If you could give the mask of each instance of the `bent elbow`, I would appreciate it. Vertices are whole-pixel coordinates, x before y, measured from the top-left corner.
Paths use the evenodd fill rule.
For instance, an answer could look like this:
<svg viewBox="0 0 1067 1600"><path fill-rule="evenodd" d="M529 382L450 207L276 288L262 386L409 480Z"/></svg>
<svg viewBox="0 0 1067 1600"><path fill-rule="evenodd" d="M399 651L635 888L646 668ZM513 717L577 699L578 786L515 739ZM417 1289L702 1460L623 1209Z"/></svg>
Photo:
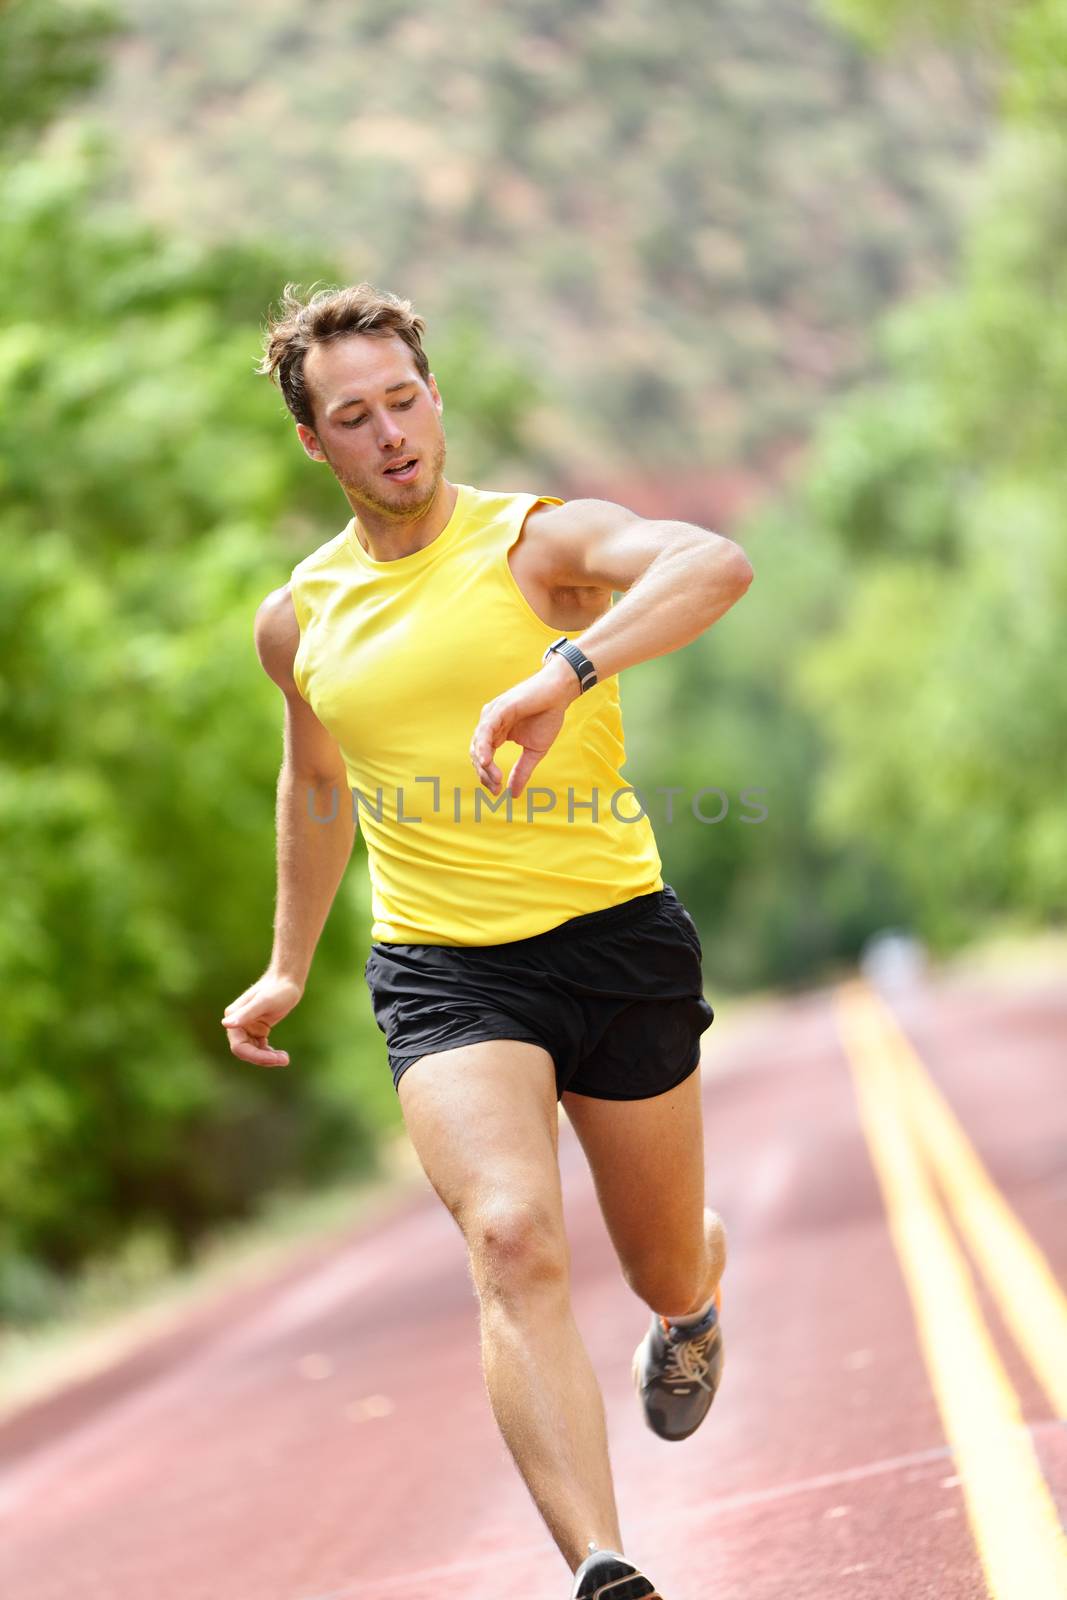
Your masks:
<svg viewBox="0 0 1067 1600"><path fill-rule="evenodd" d="M729 554L728 573L736 600L746 593L754 578L754 570L748 557L740 546L733 544Z"/></svg>

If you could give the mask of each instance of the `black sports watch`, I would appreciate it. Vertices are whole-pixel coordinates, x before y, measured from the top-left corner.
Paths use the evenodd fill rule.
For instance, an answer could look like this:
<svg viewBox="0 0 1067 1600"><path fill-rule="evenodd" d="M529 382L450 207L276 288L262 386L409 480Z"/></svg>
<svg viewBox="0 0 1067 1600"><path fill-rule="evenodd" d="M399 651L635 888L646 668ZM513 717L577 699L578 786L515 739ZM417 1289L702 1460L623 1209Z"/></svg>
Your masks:
<svg viewBox="0 0 1067 1600"><path fill-rule="evenodd" d="M545 662L554 651L568 661L578 676L581 694L585 692L597 683L597 671L593 664L576 643L568 639L566 635L562 635L547 647L542 658Z"/></svg>

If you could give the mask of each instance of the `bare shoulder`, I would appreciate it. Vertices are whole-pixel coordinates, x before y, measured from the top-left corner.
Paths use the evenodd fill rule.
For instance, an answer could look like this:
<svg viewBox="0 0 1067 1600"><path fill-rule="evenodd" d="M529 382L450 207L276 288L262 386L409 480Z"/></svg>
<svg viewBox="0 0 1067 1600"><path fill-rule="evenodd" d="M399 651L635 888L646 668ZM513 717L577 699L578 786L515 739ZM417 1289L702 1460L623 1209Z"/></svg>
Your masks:
<svg viewBox="0 0 1067 1600"><path fill-rule="evenodd" d="M291 587L288 583L267 595L258 608L255 616L254 635L258 655L265 671L286 692L296 692L293 666L300 639L300 631L291 593Z"/></svg>
<svg viewBox="0 0 1067 1600"><path fill-rule="evenodd" d="M688 522L646 518L624 506L605 500L584 498L548 510L535 519L533 541L546 583L557 589L571 586L576 592L598 588L623 593L639 580L656 558L666 552L700 548L702 564L705 553L712 561L704 570L714 571L716 586L728 571L731 585L743 594L752 578L752 567L739 545L721 535Z"/></svg>
<svg viewBox="0 0 1067 1600"><path fill-rule="evenodd" d="M567 538L595 532L627 523L644 521L639 514L617 503L597 498L575 498L558 505L543 501L532 505L525 524L530 527L534 521L547 539Z"/></svg>
<svg viewBox="0 0 1067 1600"><path fill-rule="evenodd" d="M588 558L589 550L602 538L630 524L641 524L645 520L636 513L617 503L593 498L577 498L558 505L540 502L531 507L524 524L531 560L536 563L540 579L549 590L590 588L609 592L615 586L594 570Z"/></svg>
<svg viewBox="0 0 1067 1600"><path fill-rule="evenodd" d="M338 744L300 693L293 674L293 666L300 639L300 631L289 583L265 596L256 613L254 634L258 654L264 669L285 695L285 760L291 769L316 781L347 782L345 761Z"/></svg>

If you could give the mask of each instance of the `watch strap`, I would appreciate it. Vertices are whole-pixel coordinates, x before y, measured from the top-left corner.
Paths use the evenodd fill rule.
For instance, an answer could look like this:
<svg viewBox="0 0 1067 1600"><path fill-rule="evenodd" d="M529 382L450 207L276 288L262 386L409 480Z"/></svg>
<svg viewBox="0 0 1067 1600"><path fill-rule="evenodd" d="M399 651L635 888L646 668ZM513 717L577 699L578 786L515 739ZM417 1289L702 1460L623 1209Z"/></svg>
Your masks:
<svg viewBox="0 0 1067 1600"><path fill-rule="evenodd" d="M580 691L582 694L594 686L598 680L595 666L574 641L568 639L566 635L562 635L547 647L542 658L545 662L552 653L557 653L569 662L579 679Z"/></svg>

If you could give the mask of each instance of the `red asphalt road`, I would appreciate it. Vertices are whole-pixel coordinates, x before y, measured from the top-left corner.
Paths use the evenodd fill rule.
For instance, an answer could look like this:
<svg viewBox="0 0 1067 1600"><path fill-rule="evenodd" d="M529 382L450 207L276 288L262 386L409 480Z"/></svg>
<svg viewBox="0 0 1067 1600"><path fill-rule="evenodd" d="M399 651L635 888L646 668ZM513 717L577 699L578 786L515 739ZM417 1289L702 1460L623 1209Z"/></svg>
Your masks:
<svg viewBox="0 0 1067 1600"><path fill-rule="evenodd" d="M0 1594L7 1600L432 1600L564 1599L571 1581L496 1432L481 1376L476 1303L457 1226L422 1180L381 1219L185 1326L91 1385L38 1404L0 1429ZM863 1133L828 991L763 1004L704 1037L708 1196L728 1221L731 1251L724 1287L725 1378L709 1420L689 1441L671 1446L647 1431L630 1384L630 1359L648 1316L620 1279L581 1152L565 1119L560 1139L576 1316L603 1388L626 1548L672 1600L962 1600L987 1594ZM997 983L978 975L939 978L905 1018L910 1036L1008 1201L1062 1276L1067 1265L1067 1100L1062 1085L1067 1043L1067 985L1048 977ZM983 1303L1060 1513L1067 1507L1067 1435L985 1297Z"/></svg>

